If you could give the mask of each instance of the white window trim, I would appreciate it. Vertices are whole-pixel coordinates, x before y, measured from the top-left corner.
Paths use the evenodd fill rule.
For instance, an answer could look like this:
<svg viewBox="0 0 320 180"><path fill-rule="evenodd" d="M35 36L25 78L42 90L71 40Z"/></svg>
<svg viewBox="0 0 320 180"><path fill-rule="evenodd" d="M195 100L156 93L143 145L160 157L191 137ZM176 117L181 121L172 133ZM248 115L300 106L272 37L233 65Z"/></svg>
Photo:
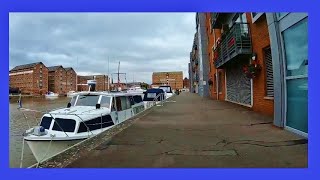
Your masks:
<svg viewBox="0 0 320 180"><path fill-rule="evenodd" d="M252 22L253 23L254 23L265 13L257 13L257 14L254 18L251 12Z"/></svg>

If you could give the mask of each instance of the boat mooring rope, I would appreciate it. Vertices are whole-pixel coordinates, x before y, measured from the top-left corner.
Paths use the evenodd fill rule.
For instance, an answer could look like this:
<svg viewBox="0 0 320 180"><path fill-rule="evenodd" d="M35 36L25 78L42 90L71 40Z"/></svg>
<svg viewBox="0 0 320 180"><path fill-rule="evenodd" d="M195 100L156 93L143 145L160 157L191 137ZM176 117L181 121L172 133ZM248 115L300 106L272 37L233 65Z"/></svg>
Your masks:
<svg viewBox="0 0 320 180"><path fill-rule="evenodd" d="M20 167L21 169L23 165L24 151L25 141L23 137L22 151L21 154Z"/></svg>
<svg viewBox="0 0 320 180"><path fill-rule="evenodd" d="M53 140L54 135L53 137L51 134L51 139L49 145L45 154L43 158L39 161L38 162L36 168L38 168L40 164L45 158L48 154L49 150L51 146L51 144Z"/></svg>

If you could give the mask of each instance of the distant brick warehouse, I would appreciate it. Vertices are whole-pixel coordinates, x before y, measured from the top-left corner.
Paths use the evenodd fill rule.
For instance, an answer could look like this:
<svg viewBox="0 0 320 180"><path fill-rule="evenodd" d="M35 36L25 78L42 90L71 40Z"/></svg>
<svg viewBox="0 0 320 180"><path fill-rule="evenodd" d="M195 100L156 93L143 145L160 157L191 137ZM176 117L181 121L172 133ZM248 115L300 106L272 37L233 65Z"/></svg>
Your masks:
<svg viewBox="0 0 320 180"><path fill-rule="evenodd" d="M154 85L158 85L167 84L167 80L168 78L168 83L172 88L173 89L182 89L183 87L183 72L181 71L177 72L154 72L152 75L152 84Z"/></svg>
<svg viewBox="0 0 320 180"><path fill-rule="evenodd" d="M9 86L12 88L19 88L23 94L39 94L37 95L45 94L48 90L48 68L41 62L37 62L35 63L20 65L15 67L9 71L9 82L10 80Z"/></svg>
<svg viewBox="0 0 320 180"><path fill-rule="evenodd" d="M61 66L56 66L48 67L49 73L48 79L49 79L48 83L49 87L49 91L60 94L60 95L64 95L68 92L66 88L66 80L67 82L66 74L66 70L60 65Z"/></svg>
<svg viewBox="0 0 320 180"><path fill-rule="evenodd" d="M73 68L71 67L67 67L69 68L65 68L66 72L66 87L67 85L66 90L69 91L75 91L77 90L76 85L77 87L76 83L77 85L77 75Z"/></svg>
<svg viewBox="0 0 320 180"><path fill-rule="evenodd" d="M88 91L87 80L93 80L95 76L95 78L97 82L96 89L96 91L107 91L108 89L108 76L106 75L92 75L90 76L78 76L78 91Z"/></svg>
<svg viewBox="0 0 320 180"><path fill-rule="evenodd" d="M188 78L186 76L183 81L183 88L187 88L190 89L190 82Z"/></svg>

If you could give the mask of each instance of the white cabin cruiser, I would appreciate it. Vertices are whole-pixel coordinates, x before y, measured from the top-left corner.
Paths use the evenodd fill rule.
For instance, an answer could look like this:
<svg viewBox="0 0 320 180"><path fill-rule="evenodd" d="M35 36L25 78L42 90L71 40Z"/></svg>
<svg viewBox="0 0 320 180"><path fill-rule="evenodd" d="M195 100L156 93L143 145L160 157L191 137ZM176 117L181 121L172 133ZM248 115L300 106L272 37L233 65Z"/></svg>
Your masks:
<svg viewBox="0 0 320 180"><path fill-rule="evenodd" d="M165 93L165 98L167 99L173 96L173 94L171 86L167 85L162 85L158 87L160 88L158 89L162 89Z"/></svg>
<svg viewBox="0 0 320 180"><path fill-rule="evenodd" d="M60 95L58 93L54 93L49 91L49 93L48 91L45 95L46 98L56 98Z"/></svg>
<svg viewBox="0 0 320 180"><path fill-rule="evenodd" d="M145 110L141 95L126 93L91 92L80 92L73 96L67 107L52 111L43 115L39 126L37 126L26 131L24 138L31 150L37 161L41 162L58 154L69 147L86 139L96 135L105 131L120 123L121 123Z"/></svg>
<svg viewBox="0 0 320 180"><path fill-rule="evenodd" d="M126 91L129 93L143 93L147 91L138 86L135 86L130 88Z"/></svg>

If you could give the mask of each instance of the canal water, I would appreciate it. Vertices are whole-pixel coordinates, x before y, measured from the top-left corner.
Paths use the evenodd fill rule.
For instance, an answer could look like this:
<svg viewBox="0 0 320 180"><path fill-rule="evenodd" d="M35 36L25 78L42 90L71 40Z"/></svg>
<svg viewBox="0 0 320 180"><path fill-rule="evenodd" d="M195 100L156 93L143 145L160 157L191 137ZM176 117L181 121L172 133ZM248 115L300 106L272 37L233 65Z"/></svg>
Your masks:
<svg viewBox="0 0 320 180"><path fill-rule="evenodd" d="M12 98L9 102L10 124L9 122L10 136L10 143L9 147L10 151L10 167L15 168L20 167L20 163L22 148L23 137L22 134L27 130L29 126L33 126L38 125L39 122L43 113L26 112L22 113L17 109L18 107L17 98ZM68 102L69 102L70 98L65 97L61 97L54 99L38 98L33 98L27 97L29 98L22 98L22 107L25 108L36 110L44 112L54 109L62 107L66 107ZM23 167L28 167L36 163L37 163L31 151L26 142L25 145ZM25 120L24 113L27 118Z"/></svg>

